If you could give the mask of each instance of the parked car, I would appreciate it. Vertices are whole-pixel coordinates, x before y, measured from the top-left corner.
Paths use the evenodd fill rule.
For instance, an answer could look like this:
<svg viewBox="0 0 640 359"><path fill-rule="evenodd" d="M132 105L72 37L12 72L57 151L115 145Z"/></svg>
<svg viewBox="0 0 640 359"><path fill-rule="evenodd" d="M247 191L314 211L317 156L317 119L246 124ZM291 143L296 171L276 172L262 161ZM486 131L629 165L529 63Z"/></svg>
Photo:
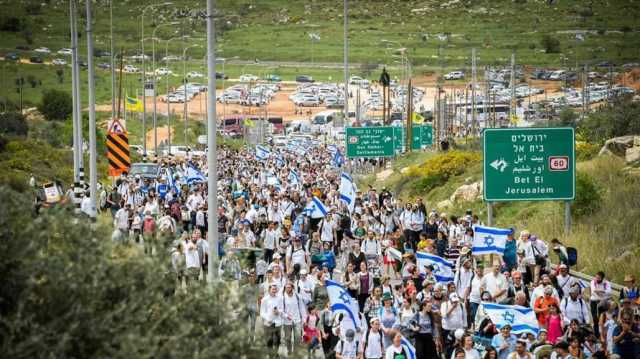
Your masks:
<svg viewBox="0 0 640 359"><path fill-rule="evenodd" d="M94 57L111 57L111 53L105 50L97 49L95 49L94 52Z"/></svg>
<svg viewBox="0 0 640 359"><path fill-rule="evenodd" d="M312 77L307 75L300 75L296 77L296 82L303 83L313 83L314 81Z"/></svg>
<svg viewBox="0 0 640 359"><path fill-rule="evenodd" d="M46 47L40 47L33 50L33 51L37 53L47 54L51 53L50 49Z"/></svg>
<svg viewBox="0 0 640 359"><path fill-rule="evenodd" d="M192 71L187 73L187 78L203 78L204 76L203 74L196 71Z"/></svg>
<svg viewBox="0 0 640 359"><path fill-rule="evenodd" d="M281 82L282 80L283 79L279 76L274 74L270 74L265 76L265 80L271 82Z"/></svg>
<svg viewBox="0 0 640 359"><path fill-rule="evenodd" d="M78 66L82 69L87 69L88 67L88 63L85 61L81 59L79 59L78 62Z"/></svg>
<svg viewBox="0 0 640 359"><path fill-rule="evenodd" d="M72 55L72 49L67 48L63 48L59 50L58 49L57 54L62 55Z"/></svg>
<svg viewBox="0 0 640 359"><path fill-rule="evenodd" d="M149 60L149 56L147 55L141 54L137 54L132 56L131 55L131 59L137 61L142 61L143 59L145 60Z"/></svg>
<svg viewBox="0 0 640 359"><path fill-rule="evenodd" d="M251 74L244 74L240 76L239 79L242 82L251 82L259 80L257 79L259 78L255 75Z"/></svg>
<svg viewBox="0 0 640 359"><path fill-rule="evenodd" d="M14 48L17 50L25 51L29 51L30 49L31 48L27 45L18 45Z"/></svg>
<svg viewBox="0 0 640 359"><path fill-rule="evenodd" d="M228 75L223 74L225 73L216 72L215 76L217 80L218 79L223 79L227 80L229 78Z"/></svg>
<svg viewBox="0 0 640 359"><path fill-rule="evenodd" d="M57 58L52 61L52 65L57 65L62 66L67 65L67 64L66 60L58 58Z"/></svg>
<svg viewBox="0 0 640 359"><path fill-rule="evenodd" d="M349 79L349 84L355 85L353 84L359 84L362 80L362 78L358 76L351 76Z"/></svg>
<svg viewBox="0 0 640 359"><path fill-rule="evenodd" d="M99 63L97 66L98 68L103 69L110 69L111 67L112 66L108 63L102 62L104 63Z"/></svg>
<svg viewBox="0 0 640 359"><path fill-rule="evenodd" d="M125 65L122 71L126 73L136 73L140 72L140 69L132 65Z"/></svg>
<svg viewBox="0 0 640 359"><path fill-rule="evenodd" d="M41 64L43 63L43 59L39 56L31 56L29 61L31 62L29 63L34 63Z"/></svg>
<svg viewBox="0 0 640 359"><path fill-rule="evenodd" d="M16 53L15 52L11 52L6 54L5 54L4 58L5 60L16 61L20 60L20 56Z"/></svg>
<svg viewBox="0 0 640 359"><path fill-rule="evenodd" d="M446 80L452 80L463 79L464 77L464 72L460 71L454 71L445 75L444 78Z"/></svg>
<svg viewBox="0 0 640 359"><path fill-rule="evenodd" d="M172 73L172 71L170 69L162 67L155 70L155 74L160 76L171 75Z"/></svg>

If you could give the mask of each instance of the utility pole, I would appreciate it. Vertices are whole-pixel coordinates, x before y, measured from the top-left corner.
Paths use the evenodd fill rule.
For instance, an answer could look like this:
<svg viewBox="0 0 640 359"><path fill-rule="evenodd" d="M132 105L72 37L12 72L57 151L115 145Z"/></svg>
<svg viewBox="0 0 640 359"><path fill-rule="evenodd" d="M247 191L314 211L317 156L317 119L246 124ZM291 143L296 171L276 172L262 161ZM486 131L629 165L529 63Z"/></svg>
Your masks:
<svg viewBox="0 0 640 359"><path fill-rule="evenodd" d="M78 114L76 110L79 99L76 84L76 79L77 75L75 71L77 47L77 34L75 26L76 21L75 16L76 18L75 0L71 0L69 3L70 9L70 26L71 46L72 54L71 58L72 74L72 79L71 83L72 87L72 110L73 132L73 153L74 177L75 187L79 187L80 176L79 174L81 151L80 135L81 131L78 125Z"/></svg>
<svg viewBox="0 0 640 359"><path fill-rule="evenodd" d="M407 86L407 114L406 137L406 151L411 153L412 149L412 138L413 128L412 124L413 104L413 92L411 80L409 78Z"/></svg>
<svg viewBox="0 0 640 359"><path fill-rule="evenodd" d="M93 54L93 45L91 1L86 1L86 28L87 50L88 75L89 127L89 139L90 161L90 216L95 220L97 213L96 209L97 195L97 165L96 142L96 129L95 106L95 86L94 77Z"/></svg>
<svg viewBox="0 0 640 359"><path fill-rule="evenodd" d="M348 123L349 113L349 87L348 78L349 74L348 53L348 0L343 0L343 48L344 84L344 94L345 98L344 109L345 127Z"/></svg>
<svg viewBox="0 0 640 359"><path fill-rule="evenodd" d="M515 91L515 51L511 54L510 88L511 92L510 111L510 122L513 123L513 127L517 127L517 123L512 122L517 118L516 112L517 110L517 102Z"/></svg>
<svg viewBox="0 0 640 359"><path fill-rule="evenodd" d="M116 118L116 78L114 64L114 43L113 20L113 1L115 0L110 0L110 60L111 80L112 114L112 119Z"/></svg>
<svg viewBox="0 0 640 359"><path fill-rule="evenodd" d="M587 91L588 82L587 77L588 79L587 70L587 65L585 64L582 71L582 109L581 120L584 121L586 114L588 106L588 100L587 96L588 90Z"/></svg>
<svg viewBox="0 0 640 359"><path fill-rule="evenodd" d="M472 100L471 98L472 104L472 114L471 119L474 126L475 128L477 122L476 113L476 92L477 80L476 57L476 49L472 47L472 87L471 92Z"/></svg>
<svg viewBox="0 0 640 359"><path fill-rule="evenodd" d="M212 284L213 279L217 277L216 271L218 266L218 222L217 183L217 159L216 136L216 114L215 59L215 31L214 22L215 0L207 0L207 55L208 88L210 92L207 103L207 142L208 146L207 159L208 170L207 185L208 224L209 258L208 266L209 280Z"/></svg>

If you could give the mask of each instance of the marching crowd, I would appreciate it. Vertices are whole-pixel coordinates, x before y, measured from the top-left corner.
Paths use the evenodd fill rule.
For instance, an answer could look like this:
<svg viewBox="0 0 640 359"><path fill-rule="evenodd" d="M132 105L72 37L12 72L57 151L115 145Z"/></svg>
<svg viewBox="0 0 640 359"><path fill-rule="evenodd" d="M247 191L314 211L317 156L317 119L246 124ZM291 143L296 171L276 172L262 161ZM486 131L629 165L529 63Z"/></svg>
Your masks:
<svg viewBox="0 0 640 359"><path fill-rule="evenodd" d="M404 359L415 358L475 359L574 358L640 358L640 292L632 274L625 277L625 289L615 298L605 273L599 272L590 284L570 276L570 267L576 263L576 252L554 239L548 242L525 230L510 229L502 256L473 255L474 228L482 223L472 210L460 215L448 215L431 209L420 199L405 202L385 188L370 186L360 192L344 170L348 165L339 162L340 149L328 146L299 144L292 147L233 150L225 147L218 153L218 227L220 259L218 273L225 280L237 282L251 336L264 339L272 357L283 351L307 350L310 356L324 354L324 358ZM188 292L206 277L208 265L206 159L193 157L185 160L161 159L163 173L157 180L122 175L105 195L105 205L111 212L115 226L113 241L141 243L148 255L169 251L171 279L177 292ZM497 322L489 310L504 307L535 316L533 326L524 326L516 320ZM352 186L352 196L346 195L341 187L346 179ZM335 289L346 307L336 306L332 297ZM450 267L453 277L445 277L440 263ZM423 257L436 258L424 264ZM343 310L351 304L358 310ZM263 329L255 331L257 320Z"/></svg>

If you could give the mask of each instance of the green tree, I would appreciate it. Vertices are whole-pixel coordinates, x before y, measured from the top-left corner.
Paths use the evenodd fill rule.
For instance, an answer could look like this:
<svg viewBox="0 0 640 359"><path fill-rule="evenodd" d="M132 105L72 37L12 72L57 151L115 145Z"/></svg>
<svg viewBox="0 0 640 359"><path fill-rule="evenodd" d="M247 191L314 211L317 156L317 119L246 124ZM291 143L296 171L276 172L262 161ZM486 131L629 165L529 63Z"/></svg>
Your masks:
<svg viewBox="0 0 640 359"><path fill-rule="evenodd" d="M0 134L7 135L22 136L26 136L28 133L28 126L26 121L23 115L17 112L7 112L5 113L0 113Z"/></svg>
<svg viewBox="0 0 640 359"><path fill-rule="evenodd" d="M574 216L581 217L595 213L598 209L602 200L601 190L594 179L586 173L582 172L578 172L576 178L576 195L575 199L572 203L572 212Z"/></svg>
<svg viewBox="0 0 640 359"><path fill-rule="evenodd" d="M50 121L62 121L68 119L72 112L72 98L67 92L53 89L44 91L41 104L40 103L39 109L46 119Z"/></svg>
<svg viewBox="0 0 640 359"><path fill-rule="evenodd" d="M601 143L610 138L628 135L636 135L640 134L640 103L633 101L631 97L627 96L613 99L611 102L599 108L588 116L585 120L579 123L578 130L588 141Z"/></svg>
<svg viewBox="0 0 640 359"><path fill-rule="evenodd" d="M198 286L188 294L172 294L172 278L166 275L170 261L164 251L152 258L138 254L130 247L111 245L109 229L82 219L71 221L72 207L44 209L37 218L33 218L30 198L0 187L0 268L3 278L0 284L0 358L64 357L87 358L118 357L141 358L264 358L263 340L249 340L246 319L233 314L245 308L237 302L232 286L222 283Z"/></svg>
<svg viewBox="0 0 640 359"><path fill-rule="evenodd" d="M556 38L553 37L549 35L544 35L541 40L541 45L545 50L546 53L560 53L561 49L560 48L560 41Z"/></svg>

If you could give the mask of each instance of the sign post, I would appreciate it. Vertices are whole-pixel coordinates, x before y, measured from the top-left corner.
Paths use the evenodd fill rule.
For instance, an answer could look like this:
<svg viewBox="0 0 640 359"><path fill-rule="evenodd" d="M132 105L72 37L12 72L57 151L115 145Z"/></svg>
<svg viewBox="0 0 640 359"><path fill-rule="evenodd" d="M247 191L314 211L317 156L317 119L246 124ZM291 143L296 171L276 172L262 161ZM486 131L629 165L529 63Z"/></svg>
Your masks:
<svg viewBox="0 0 640 359"><path fill-rule="evenodd" d="M394 127L348 127L345 132L346 142L346 154L348 158L363 157L391 157L395 154L394 147Z"/></svg>
<svg viewBox="0 0 640 359"><path fill-rule="evenodd" d="M573 128L501 128L501 129L484 129L484 200L489 203L503 201L546 200L566 201L565 218L565 231L569 232L570 222L570 203L575 197L575 136Z"/></svg>

